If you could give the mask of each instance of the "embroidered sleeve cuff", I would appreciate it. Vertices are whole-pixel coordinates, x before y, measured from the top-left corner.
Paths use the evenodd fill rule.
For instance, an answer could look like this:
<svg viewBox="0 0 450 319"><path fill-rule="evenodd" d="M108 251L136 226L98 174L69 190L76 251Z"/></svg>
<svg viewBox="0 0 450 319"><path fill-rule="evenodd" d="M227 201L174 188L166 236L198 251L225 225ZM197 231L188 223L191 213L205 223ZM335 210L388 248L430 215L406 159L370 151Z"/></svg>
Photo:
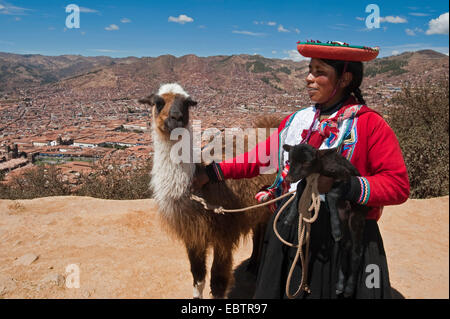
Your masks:
<svg viewBox="0 0 450 319"><path fill-rule="evenodd" d="M224 180L224 177L222 171L220 167L221 166L214 162L212 162L212 163L206 166L205 169L210 181L213 182L220 182Z"/></svg>
<svg viewBox="0 0 450 319"><path fill-rule="evenodd" d="M369 184L368 183L366 179L361 177L356 176L352 176L347 184L348 186L347 190L343 198L346 200L357 203L362 204L365 198L364 194L368 193L363 190L369 188L364 186ZM367 195L366 202L367 204L368 197Z"/></svg>
<svg viewBox="0 0 450 319"><path fill-rule="evenodd" d="M356 177L359 179L361 191L361 194L357 202L360 204L365 205L368 203L370 195L370 185L367 179L363 177Z"/></svg>
<svg viewBox="0 0 450 319"><path fill-rule="evenodd" d="M359 176L354 176L356 177L351 177L348 190L344 198L353 202L363 205L367 205L370 195L370 185L367 179Z"/></svg>

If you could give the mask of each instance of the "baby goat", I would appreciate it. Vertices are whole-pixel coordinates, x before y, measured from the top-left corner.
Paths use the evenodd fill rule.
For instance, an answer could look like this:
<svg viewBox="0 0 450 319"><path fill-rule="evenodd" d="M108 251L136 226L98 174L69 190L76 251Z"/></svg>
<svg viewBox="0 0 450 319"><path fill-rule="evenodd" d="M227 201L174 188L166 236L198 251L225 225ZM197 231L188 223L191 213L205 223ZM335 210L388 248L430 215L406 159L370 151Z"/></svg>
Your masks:
<svg viewBox="0 0 450 319"><path fill-rule="evenodd" d="M314 173L333 178L334 182L333 186L330 191L326 194L326 199L330 212L331 233L334 239L340 246L341 261L336 288L336 292L339 296L342 292L344 297L351 297L354 293L358 272L362 260L363 242L363 233L366 216L369 210L369 207L341 199L345 191L345 183L349 180L351 176L360 176L358 170L345 158L338 153L336 148L332 149L319 150L307 144L300 144L295 146L283 145L284 150L289 153L290 169L287 176L288 182L296 182Z"/></svg>

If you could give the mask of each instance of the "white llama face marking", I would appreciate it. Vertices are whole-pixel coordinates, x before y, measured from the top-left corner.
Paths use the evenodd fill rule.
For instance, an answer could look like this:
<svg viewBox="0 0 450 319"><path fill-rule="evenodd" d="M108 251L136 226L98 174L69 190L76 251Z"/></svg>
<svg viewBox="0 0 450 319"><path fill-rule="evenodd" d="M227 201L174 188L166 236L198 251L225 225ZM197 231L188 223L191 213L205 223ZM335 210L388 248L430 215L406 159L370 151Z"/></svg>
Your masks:
<svg viewBox="0 0 450 319"><path fill-rule="evenodd" d="M161 95L170 93L174 94L178 94L183 96L186 98L190 97L189 96L179 84L175 83L171 83L167 84L162 84L157 94L161 96Z"/></svg>
<svg viewBox="0 0 450 319"><path fill-rule="evenodd" d="M193 291L193 298L196 299L203 299L203 293L205 285L205 281L201 281L194 284Z"/></svg>

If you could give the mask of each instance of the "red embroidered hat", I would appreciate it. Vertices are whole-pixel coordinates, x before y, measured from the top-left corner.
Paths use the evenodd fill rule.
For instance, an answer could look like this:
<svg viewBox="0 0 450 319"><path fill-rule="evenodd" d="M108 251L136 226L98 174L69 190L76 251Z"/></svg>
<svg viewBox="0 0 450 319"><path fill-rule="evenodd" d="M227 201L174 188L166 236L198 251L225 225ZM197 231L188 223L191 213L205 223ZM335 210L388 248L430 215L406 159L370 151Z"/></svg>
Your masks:
<svg viewBox="0 0 450 319"><path fill-rule="evenodd" d="M311 40L304 42L297 42L297 48L299 53L305 57L336 60L351 61L369 61L375 59L379 53L379 48L377 47L372 48L363 46L352 46L346 43L335 41L329 41L325 43L318 41Z"/></svg>

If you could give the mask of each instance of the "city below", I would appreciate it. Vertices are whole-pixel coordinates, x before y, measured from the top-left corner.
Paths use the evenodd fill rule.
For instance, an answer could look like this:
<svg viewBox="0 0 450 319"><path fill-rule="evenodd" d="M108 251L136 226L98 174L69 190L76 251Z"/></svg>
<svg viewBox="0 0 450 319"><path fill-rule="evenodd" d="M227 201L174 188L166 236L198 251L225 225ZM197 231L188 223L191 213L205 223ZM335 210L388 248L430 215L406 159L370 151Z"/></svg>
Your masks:
<svg viewBox="0 0 450 319"><path fill-rule="evenodd" d="M279 60L247 55L210 57L202 58L192 55L176 58L172 56L163 56L156 58L135 58L115 59L103 57L87 58L76 56L48 57L0 53L0 171L6 182L13 176L32 166L44 164L56 164L67 179L76 186L81 173L90 171L97 159L110 158L125 166L134 166L137 162L150 160L152 152L151 123L151 113L147 105L138 104L138 99L157 91L162 83L179 82L198 104L192 111L192 119L200 120L202 129L215 128L222 130L234 127L244 128L253 127L253 120L262 115L272 114L282 118L311 103L304 88L308 67L308 61L295 62L288 60ZM429 50L376 59L365 66L366 75L362 88L367 105L383 114L383 110L392 106L391 99L406 85L419 85L436 81L443 75L448 77L448 56ZM59 60L66 59L56 70L49 67L51 59Z"/></svg>

